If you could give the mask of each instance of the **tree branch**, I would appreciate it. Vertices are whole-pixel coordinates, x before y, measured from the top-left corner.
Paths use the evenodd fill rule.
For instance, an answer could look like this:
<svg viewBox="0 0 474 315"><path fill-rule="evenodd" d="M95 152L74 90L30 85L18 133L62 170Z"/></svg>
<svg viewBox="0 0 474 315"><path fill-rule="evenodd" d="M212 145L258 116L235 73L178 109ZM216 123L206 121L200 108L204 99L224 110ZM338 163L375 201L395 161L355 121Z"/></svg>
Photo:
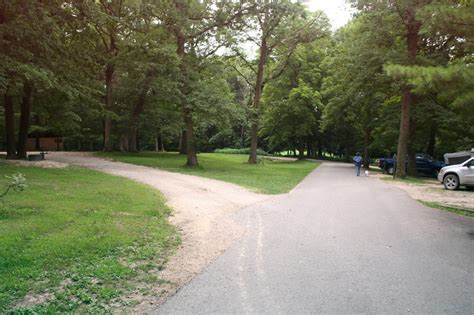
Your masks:
<svg viewBox="0 0 474 315"><path fill-rule="evenodd" d="M287 67L292 56L295 50L297 45L295 45L286 56L284 61L282 65L278 71L274 73L264 80L263 85L264 85L269 81L273 80L279 77Z"/></svg>
<svg viewBox="0 0 474 315"><path fill-rule="evenodd" d="M237 49L233 49L233 50L236 54L236 56L240 58L251 71L256 75L257 75L257 71L254 68L254 67Z"/></svg>
<svg viewBox="0 0 474 315"><path fill-rule="evenodd" d="M253 83L251 83L250 79L241 72L236 66L231 64L230 66L246 81L249 86L253 86Z"/></svg>

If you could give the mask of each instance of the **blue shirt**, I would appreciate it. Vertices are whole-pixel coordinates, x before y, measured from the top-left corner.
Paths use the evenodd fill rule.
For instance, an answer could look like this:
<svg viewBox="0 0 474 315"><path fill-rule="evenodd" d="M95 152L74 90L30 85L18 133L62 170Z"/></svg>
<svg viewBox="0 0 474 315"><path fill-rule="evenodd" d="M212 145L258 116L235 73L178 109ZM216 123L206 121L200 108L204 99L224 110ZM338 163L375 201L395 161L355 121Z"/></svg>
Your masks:
<svg viewBox="0 0 474 315"><path fill-rule="evenodd" d="M356 166L360 167L362 163L362 157L360 156L355 156L353 159L354 162Z"/></svg>

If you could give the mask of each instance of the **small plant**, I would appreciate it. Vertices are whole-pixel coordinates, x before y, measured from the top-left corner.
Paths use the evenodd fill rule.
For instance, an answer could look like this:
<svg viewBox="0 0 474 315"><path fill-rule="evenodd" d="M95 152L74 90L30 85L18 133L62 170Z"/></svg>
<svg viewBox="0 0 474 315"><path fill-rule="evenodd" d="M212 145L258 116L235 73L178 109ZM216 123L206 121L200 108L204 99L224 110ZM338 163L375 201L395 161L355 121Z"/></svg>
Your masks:
<svg viewBox="0 0 474 315"><path fill-rule="evenodd" d="M27 183L26 185L26 180L23 174L19 173L18 174L14 174L11 176L5 176L6 178L11 180L7 185L4 192L0 194L0 198L2 198L6 196L11 190L13 190L17 192L21 192L28 188Z"/></svg>

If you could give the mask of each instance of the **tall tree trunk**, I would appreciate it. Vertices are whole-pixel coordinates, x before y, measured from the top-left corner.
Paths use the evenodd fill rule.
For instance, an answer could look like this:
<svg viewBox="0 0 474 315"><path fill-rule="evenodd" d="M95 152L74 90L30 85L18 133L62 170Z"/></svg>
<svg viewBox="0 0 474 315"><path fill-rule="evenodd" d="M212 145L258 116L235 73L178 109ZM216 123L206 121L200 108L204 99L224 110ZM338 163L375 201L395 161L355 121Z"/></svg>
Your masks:
<svg viewBox="0 0 474 315"><path fill-rule="evenodd" d="M163 139L163 135L161 131L159 131L157 137L157 150L161 152L165 152L164 142Z"/></svg>
<svg viewBox="0 0 474 315"><path fill-rule="evenodd" d="M430 156L434 157L434 153L436 144L437 127L437 123L433 117L430 129L429 139L426 151Z"/></svg>
<svg viewBox="0 0 474 315"><path fill-rule="evenodd" d="M407 171L407 175L411 176L415 176L419 174L417 174L416 163L416 150L414 142L416 135L416 122L414 118L414 106L412 106L411 111L412 109L412 113L410 119L409 137L408 146L408 156Z"/></svg>
<svg viewBox="0 0 474 315"><path fill-rule="evenodd" d="M41 145L40 136L39 132L35 132L35 149L36 151L40 151L42 150ZM40 125L40 121L38 116L37 113L34 117L34 119L36 126L38 126Z"/></svg>
<svg viewBox="0 0 474 315"><path fill-rule="evenodd" d="M120 144L120 150L123 152L128 152L129 150L129 141L128 136L125 132L123 135L122 133Z"/></svg>
<svg viewBox="0 0 474 315"><path fill-rule="evenodd" d="M307 157L309 158L313 158L314 156L313 144L312 142L308 140L306 144L307 152Z"/></svg>
<svg viewBox="0 0 474 315"><path fill-rule="evenodd" d="M27 152L26 148L28 136L29 127L30 123L30 117L32 108L33 92L33 88L30 82L25 82L23 89L23 95L20 108L20 123L19 130L18 143L17 158L22 159L27 159Z"/></svg>
<svg viewBox="0 0 474 315"><path fill-rule="evenodd" d="M318 159L322 159L323 157L323 148L321 140L318 140L317 145L318 155Z"/></svg>
<svg viewBox="0 0 474 315"><path fill-rule="evenodd" d="M301 142L299 145L298 150L298 158L299 160L303 160L304 159L304 155L305 147L304 143Z"/></svg>
<svg viewBox="0 0 474 315"><path fill-rule="evenodd" d="M402 107L400 123L400 128L397 155L397 165L395 177L403 178L406 177L406 170L405 165L408 152L410 129L410 115L413 102L413 95L409 86L405 85L402 90ZM408 60L410 65L415 65L417 53L419 37L418 33L422 24L415 19L415 10L411 8L407 24L407 46Z"/></svg>
<svg viewBox="0 0 474 315"><path fill-rule="evenodd" d="M370 145L371 131L370 129L366 129L365 131L364 144L364 163L364 168L368 170L369 170L370 166L370 154L369 149Z"/></svg>
<svg viewBox="0 0 474 315"><path fill-rule="evenodd" d="M14 159L16 156L15 134L14 121L14 117L13 100L12 96L7 93L4 96L4 107L5 129L6 143L7 155L6 159Z"/></svg>
<svg viewBox="0 0 474 315"><path fill-rule="evenodd" d="M184 155L188 154L187 153L187 141L186 130L182 130L180 138L179 149L179 154Z"/></svg>
<svg viewBox="0 0 474 315"><path fill-rule="evenodd" d="M186 137L187 161L186 165L192 167L198 166L198 163L196 151L194 139L192 114L189 110L185 109L184 114L184 118L186 126Z"/></svg>
<svg viewBox="0 0 474 315"><path fill-rule="evenodd" d="M128 152L138 152L137 141L137 132L140 115L143 113L147 94L149 90L149 86L151 82L151 78L144 82L144 86L140 92L138 99L133 111L129 120L128 127L127 135L128 143Z"/></svg>
<svg viewBox="0 0 474 315"><path fill-rule="evenodd" d="M104 146L103 151L112 151L111 130L112 132L112 120L109 113L113 108L113 79L115 70L115 66L110 63L106 65L105 75L106 91L104 100L105 108L107 112L104 121Z"/></svg>
<svg viewBox="0 0 474 315"><path fill-rule="evenodd" d="M251 140L250 153L248 163L251 164L257 164L258 129L259 111L260 103L264 84L263 81L264 67L266 62L268 50L265 35L262 35L259 60L255 88L255 92L253 104L253 110L251 114Z"/></svg>
<svg viewBox="0 0 474 315"><path fill-rule="evenodd" d="M187 61L185 48L186 38L179 26L175 29L175 33L177 44L177 54L180 60L180 67L182 82L180 99L186 131L186 141L182 141L182 146L185 142L186 146L187 161L186 165L191 167L198 166L198 162L195 145L193 127L192 113L190 109L185 106L187 101L185 97L189 94L188 91L189 83L188 85ZM180 15L185 11L184 2L180 1L175 1L176 12Z"/></svg>

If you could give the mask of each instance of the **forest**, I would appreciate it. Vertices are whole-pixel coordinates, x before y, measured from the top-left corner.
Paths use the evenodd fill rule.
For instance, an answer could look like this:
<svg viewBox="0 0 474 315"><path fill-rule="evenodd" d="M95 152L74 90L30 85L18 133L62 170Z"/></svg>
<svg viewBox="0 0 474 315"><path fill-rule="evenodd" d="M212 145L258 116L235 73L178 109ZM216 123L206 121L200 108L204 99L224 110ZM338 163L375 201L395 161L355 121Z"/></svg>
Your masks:
<svg viewBox="0 0 474 315"><path fill-rule="evenodd" d="M408 169L397 168L397 176L403 177L414 169L415 154L421 152L440 159L444 153L474 148L474 6L471 1L439 0L348 0L354 10L353 20L335 31L323 12L310 12L303 3L293 1L136 0L0 0L0 90L1 96L0 147L10 159L26 159L28 138L61 137L65 150L88 151L177 151L187 155L187 166L199 165L198 153L225 149L249 153L249 164L258 163L257 154L260 149L271 154L288 153L304 157L348 160L359 150L364 157L367 166L373 158L391 156L408 157Z"/></svg>

